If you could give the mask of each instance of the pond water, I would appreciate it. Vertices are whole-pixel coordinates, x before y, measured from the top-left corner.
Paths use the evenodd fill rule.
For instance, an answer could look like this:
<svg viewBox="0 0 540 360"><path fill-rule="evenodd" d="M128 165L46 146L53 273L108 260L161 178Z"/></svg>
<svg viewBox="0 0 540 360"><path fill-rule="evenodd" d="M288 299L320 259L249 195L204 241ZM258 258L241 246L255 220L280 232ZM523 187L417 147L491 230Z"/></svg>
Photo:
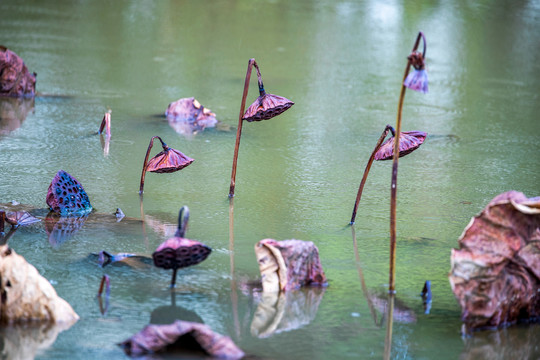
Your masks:
<svg viewBox="0 0 540 360"><path fill-rule="evenodd" d="M75 325L37 348L17 342L16 330L4 331L2 358L10 358L19 349L27 359L123 359L127 357L117 345L157 318L196 317L216 331L229 336L251 357L266 359L350 359L383 357L388 325L384 317L388 283L390 162L374 162L364 192L355 228L347 226L364 167L386 123L394 126L402 74L418 31L426 33L430 93L406 92L402 130L422 130L429 134L421 148L399 161L397 225L396 297L390 356L397 359L539 358L540 327L533 325L479 333L468 339L460 336L460 309L449 286L450 252L467 223L497 194L515 189L530 197L540 195L540 46L540 5L538 1L461 2L343 1L71 1L49 2L18 0L1 1L0 43L19 54L37 75L37 91L43 95L21 105L0 100L0 204L14 200L34 208L46 208L47 187L61 168L81 181L95 210L83 224L63 224L74 232L58 241L50 241L44 222L18 229L8 244L35 266L81 317ZM308 240L316 243L329 284L324 290L307 289L281 299L286 309L282 322L275 313L274 324L261 329L253 320L264 299L244 284L260 276L253 245L263 238ZM179 208L187 204L191 213L187 236L209 245L214 251L204 263L179 271L173 306L169 286L171 273L148 265L99 267L92 254L102 250L150 255L158 245L174 233ZM252 56L258 60L267 91L294 100L293 108L272 120L244 124L239 156L234 203L229 204L228 194L239 109L247 63ZM177 134L162 115L170 102L193 95L231 129L208 129L190 136ZM142 163L151 136L158 135L169 145L196 160L179 173L147 174L142 208L138 191ZM107 155L96 133L104 113L111 109L112 133ZM107 312L102 314L96 295L103 273L111 278L111 292ZM429 315L424 313L420 292L426 279L432 282L433 302ZM120 222L104 220L103 214L111 214L120 207L128 218ZM253 73L248 105L258 96Z"/></svg>

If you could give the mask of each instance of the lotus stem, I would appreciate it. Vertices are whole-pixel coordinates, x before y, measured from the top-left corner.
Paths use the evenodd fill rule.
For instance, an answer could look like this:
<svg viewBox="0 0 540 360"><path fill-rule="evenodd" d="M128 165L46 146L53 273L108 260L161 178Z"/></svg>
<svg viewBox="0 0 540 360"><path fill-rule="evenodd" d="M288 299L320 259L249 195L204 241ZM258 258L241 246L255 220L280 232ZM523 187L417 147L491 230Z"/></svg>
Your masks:
<svg viewBox="0 0 540 360"><path fill-rule="evenodd" d="M177 271L177 267L173 268L172 278L171 279L171 283L170 287L171 289L175 287Z"/></svg>
<svg viewBox="0 0 540 360"><path fill-rule="evenodd" d="M234 197L237 162L239 148L243 121L243 115L245 111L245 105L248 92L251 75L252 67L255 65L258 71L258 67L254 58L251 58L248 63L247 73L246 74L243 93L240 110L236 138L233 161L230 186L229 197L230 198ZM260 84L262 85L262 79Z"/></svg>
<svg viewBox="0 0 540 360"><path fill-rule="evenodd" d="M396 132L394 144L393 159L391 186L390 220L390 259L389 282L389 293L395 293L395 262L396 240L396 211L397 189L397 182L400 138L403 104L406 90L406 86L403 83L407 77L410 71L411 61L408 59L402 83L399 99L395 132ZM413 48L412 52L416 52L421 38L424 40L424 54L425 56L426 46L425 38L422 32L419 32Z"/></svg>
<svg viewBox="0 0 540 360"><path fill-rule="evenodd" d="M168 148L167 147L167 146L159 136L153 136L150 141L146 154L143 166L140 183L140 189L139 194L142 195L144 186L145 176L147 165L148 160L150 152L153 146L154 139L159 139L164 149Z"/></svg>
<svg viewBox="0 0 540 360"><path fill-rule="evenodd" d="M189 209L187 206L183 206L180 210L179 213L178 222L178 226L177 230L175 234L176 237L184 237L186 232L189 219Z"/></svg>
<svg viewBox="0 0 540 360"><path fill-rule="evenodd" d="M357 195L353 209L353 211L350 222L350 225L354 225L358 207L362 194L364 186L372 164L374 160L375 155L381 146L389 131L391 131L392 135L395 136L395 132L393 128L389 125L387 125L381 135L369 159L367 164L358 190Z"/></svg>
<svg viewBox="0 0 540 360"><path fill-rule="evenodd" d="M259 92L260 96L264 96L266 93L264 87L260 70L257 63L255 62L254 61L254 65L255 67L257 72L258 82Z"/></svg>
<svg viewBox="0 0 540 360"><path fill-rule="evenodd" d="M2 235L4 234L5 226L5 211L0 211L0 235Z"/></svg>

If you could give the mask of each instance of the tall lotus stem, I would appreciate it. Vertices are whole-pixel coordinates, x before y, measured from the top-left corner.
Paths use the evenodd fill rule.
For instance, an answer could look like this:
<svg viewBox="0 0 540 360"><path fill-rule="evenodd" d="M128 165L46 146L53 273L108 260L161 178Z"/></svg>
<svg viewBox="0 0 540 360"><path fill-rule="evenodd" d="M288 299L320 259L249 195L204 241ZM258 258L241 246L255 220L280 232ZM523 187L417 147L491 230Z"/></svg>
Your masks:
<svg viewBox="0 0 540 360"><path fill-rule="evenodd" d="M237 164L238 152L239 148L242 129L243 121L243 117L245 109L245 105L248 92L252 69L255 64L259 75L260 73L258 67L254 58L251 58L248 63L247 73L246 74L243 93L240 110L239 116L239 120L237 128L236 140L235 145L233 163L232 168L229 198L234 197L235 185L235 181ZM260 83L262 86L262 81Z"/></svg>
<svg viewBox="0 0 540 360"><path fill-rule="evenodd" d="M145 175L147 167L147 164L150 152L153 146L154 139L158 138L162 144L162 145L165 149L167 146L159 136L153 136L150 141L146 154L143 166L140 183L140 189L139 194L143 194L144 183L145 179Z"/></svg>
<svg viewBox="0 0 540 360"><path fill-rule="evenodd" d="M406 67L403 79L398 105L396 125L395 129L396 133L394 146L391 185L390 223L390 259L389 282L389 293L395 293L395 261L396 239L396 208L397 186L398 163L399 157L399 144L401 129L402 111L406 87L403 83L409 74L411 63L411 57L408 57L408 61ZM421 39L423 39L424 46L423 57L425 57L426 47L426 43L425 38L422 32L419 32L413 48L412 53L415 53L417 49Z"/></svg>
<svg viewBox="0 0 540 360"><path fill-rule="evenodd" d="M354 225L358 207L362 194L364 186L372 164L374 160L375 155L381 146L389 131L390 131L395 138L395 132L393 128L389 125L387 125L381 135L369 159L364 172L358 191L351 218L350 225Z"/></svg>

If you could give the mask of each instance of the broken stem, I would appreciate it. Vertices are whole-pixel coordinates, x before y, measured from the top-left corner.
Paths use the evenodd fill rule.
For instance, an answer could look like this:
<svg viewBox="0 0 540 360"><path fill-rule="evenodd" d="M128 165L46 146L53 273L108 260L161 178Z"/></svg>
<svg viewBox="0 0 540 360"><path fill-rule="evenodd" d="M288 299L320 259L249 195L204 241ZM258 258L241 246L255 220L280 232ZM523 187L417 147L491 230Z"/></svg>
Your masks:
<svg viewBox="0 0 540 360"><path fill-rule="evenodd" d="M145 176L147 165L148 160L151 149L153 146L154 139L157 138L159 139L162 145L164 150L167 149L167 146L159 136L153 136L150 141L146 154L143 166L140 183L140 189L139 194L142 195L144 186Z"/></svg>
<svg viewBox="0 0 540 360"><path fill-rule="evenodd" d="M396 239L396 211L397 189L398 162L399 156L400 135L401 131L402 111L406 87L403 83L407 77L410 70L411 61L408 59L402 83L398 106L397 118L396 122L394 147L393 156L392 176L391 181L391 192L390 215L390 259L389 282L389 293L395 293L395 261ZM425 38L422 32L419 32L415 43L412 52L416 52L421 38L424 38L424 53L425 55L426 45Z"/></svg>
<svg viewBox="0 0 540 360"><path fill-rule="evenodd" d="M98 134L103 134L103 130L105 129L105 135L108 137L112 136L111 135L110 114L108 111L104 116L101 123L100 127L98 131Z"/></svg>
<svg viewBox="0 0 540 360"><path fill-rule="evenodd" d="M384 130L375 147L369 159L367 164L359 187L350 222L350 226L354 224L357 213L358 206L361 198L364 186L372 164L374 160L375 155L381 146L389 131L391 131L392 135L395 136L395 132L393 128L389 125L387 125Z"/></svg>
<svg viewBox="0 0 540 360"><path fill-rule="evenodd" d="M229 198L234 197L235 186L235 182L237 163L238 153L240 142L242 128L243 122L243 116L245 109L245 105L248 92L249 88L249 84L251 75L252 67L255 65L259 76L260 72L254 58L249 60L248 65L244 86L243 94L241 104L235 145L230 187ZM259 82L260 92L262 85L262 79ZM265 88L262 88L263 93Z"/></svg>

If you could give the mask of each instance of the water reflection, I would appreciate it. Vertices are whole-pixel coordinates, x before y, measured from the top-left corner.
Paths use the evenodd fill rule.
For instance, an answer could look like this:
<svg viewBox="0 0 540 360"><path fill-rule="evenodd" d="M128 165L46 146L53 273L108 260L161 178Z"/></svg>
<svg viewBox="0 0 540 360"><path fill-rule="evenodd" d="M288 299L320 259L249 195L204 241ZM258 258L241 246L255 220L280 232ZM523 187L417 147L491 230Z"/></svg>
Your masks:
<svg viewBox="0 0 540 360"><path fill-rule="evenodd" d="M150 324L170 324L177 320L189 321L191 322L204 323L203 319L195 312L187 309L176 304L176 292L171 288L171 306L162 306L158 307L151 312Z"/></svg>
<svg viewBox="0 0 540 360"><path fill-rule="evenodd" d="M21 127L28 114L34 111L34 98L6 98L0 97L0 135L6 135Z"/></svg>
<svg viewBox="0 0 540 360"><path fill-rule="evenodd" d="M295 290L291 290L284 292L263 292L259 303L255 312L251 326L251 335L261 338L265 338L283 332L298 329L309 324L314 320L326 288L317 287Z"/></svg>
<svg viewBox="0 0 540 360"><path fill-rule="evenodd" d="M460 360L487 359L540 359L540 348L538 345L538 341L540 329L540 324L517 326L512 328L495 331L488 331L475 333L473 337L469 337L464 339L465 346L459 358Z"/></svg>
<svg viewBox="0 0 540 360"><path fill-rule="evenodd" d="M59 247L74 235L82 228L88 217L88 215L80 216L61 216L51 211L45 218L45 227L50 245L54 248L58 248Z"/></svg>
<svg viewBox="0 0 540 360"><path fill-rule="evenodd" d="M2 345L0 354L0 358L5 359L34 359L37 354L52 346L60 332L67 330L70 326L65 326L47 323L38 324L33 323L29 324L22 324L12 325L5 327L0 327L0 339L2 339Z"/></svg>

